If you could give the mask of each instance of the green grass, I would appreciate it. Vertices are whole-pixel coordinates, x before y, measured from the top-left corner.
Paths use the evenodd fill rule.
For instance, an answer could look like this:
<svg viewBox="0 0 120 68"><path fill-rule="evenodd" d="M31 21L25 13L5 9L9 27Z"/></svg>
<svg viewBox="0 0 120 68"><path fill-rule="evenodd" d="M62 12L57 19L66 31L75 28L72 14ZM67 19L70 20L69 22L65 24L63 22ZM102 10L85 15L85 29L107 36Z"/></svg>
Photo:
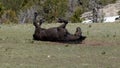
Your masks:
<svg viewBox="0 0 120 68"><path fill-rule="evenodd" d="M0 25L0 68L119 68L120 66L120 33L119 26L120 28L120 23L116 23L102 24L103 23L97 24L81 24L77 23L71 24L72 23L68 24L67 28L69 32L74 33L76 28L80 26L82 28L83 34L83 35L87 36L87 38L84 42L83 40L83 44L66 44L54 42L50 42L36 41L32 40L32 35L34 31L34 26L31 24L19 24L15 25L15 24L4 25ZM58 24L44 24L41 26L46 28L51 27L52 27L60 25Z"/></svg>

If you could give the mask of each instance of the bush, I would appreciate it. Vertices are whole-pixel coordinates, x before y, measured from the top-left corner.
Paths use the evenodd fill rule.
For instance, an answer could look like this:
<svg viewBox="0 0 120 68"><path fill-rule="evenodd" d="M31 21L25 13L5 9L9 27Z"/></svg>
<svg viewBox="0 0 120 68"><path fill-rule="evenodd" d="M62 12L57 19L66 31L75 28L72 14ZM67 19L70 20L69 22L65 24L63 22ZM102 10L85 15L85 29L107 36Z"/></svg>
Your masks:
<svg viewBox="0 0 120 68"><path fill-rule="evenodd" d="M0 19L1 17L4 12L4 5L3 7L2 3L0 3Z"/></svg>
<svg viewBox="0 0 120 68"><path fill-rule="evenodd" d="M71 22L74 23L82 22L82 19L80 18L82 13L83 13L83 9L79 7L77 7L71 18Z"/></svg>
<svg viewBox="0 0 120 68"><path fill-rule="evenodd" d="M8 10L4 11L4 14L2 15L3 23L11 23L12 22L17 23L17 19L16 12L12 10Z"/></svg>

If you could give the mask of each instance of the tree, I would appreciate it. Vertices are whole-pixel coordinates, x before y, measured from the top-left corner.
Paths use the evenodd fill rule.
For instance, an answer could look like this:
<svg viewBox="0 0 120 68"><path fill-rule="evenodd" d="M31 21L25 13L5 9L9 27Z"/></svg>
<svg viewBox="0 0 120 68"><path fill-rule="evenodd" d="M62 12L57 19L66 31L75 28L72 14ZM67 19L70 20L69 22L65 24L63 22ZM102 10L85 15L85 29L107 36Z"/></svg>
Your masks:
<svg viewBox="0 0 120 68"><path fill-rule="evenodd" d="M48 0L44 1L44 3L42 4L43 8L42 6L43 10L42 9L43 13L40 14L44 14L43 15L47 20L48 22L52 22L53 21L57 18L60 17L64 17L68 7L67 4L67 0Z"/></svg>

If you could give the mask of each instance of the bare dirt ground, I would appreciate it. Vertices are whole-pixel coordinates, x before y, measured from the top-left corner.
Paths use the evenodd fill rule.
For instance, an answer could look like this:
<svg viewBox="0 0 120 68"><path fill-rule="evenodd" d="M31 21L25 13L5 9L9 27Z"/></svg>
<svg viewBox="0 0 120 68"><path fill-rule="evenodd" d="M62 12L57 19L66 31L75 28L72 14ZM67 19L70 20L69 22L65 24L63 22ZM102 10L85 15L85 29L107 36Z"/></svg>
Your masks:
<svg viewBox="0 0 120 68"><path fill-rule="evenodd" d="M84 46L85 45L94 46L107 46L116 45L120 45L120 43L118 42L112 42L102 41L90 40L87 40L83 41Z"/></svg>

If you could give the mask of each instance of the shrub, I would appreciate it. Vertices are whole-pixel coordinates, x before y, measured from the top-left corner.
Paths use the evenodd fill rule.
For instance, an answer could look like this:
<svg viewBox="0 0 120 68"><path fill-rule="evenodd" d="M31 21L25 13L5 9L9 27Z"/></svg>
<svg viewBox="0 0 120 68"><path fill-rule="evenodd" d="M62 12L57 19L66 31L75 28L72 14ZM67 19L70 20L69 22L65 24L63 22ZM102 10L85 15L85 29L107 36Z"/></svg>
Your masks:
<svg viewBox="0 0 120 68"><path fill-rule="evenodd" d="M2 3L0 3L0 19L1 17L4 12L4 5L3 7Z"/></svg>
<svg viewBox="0 0 120 68"><path fill-rule="evenodd" d="M77 7L71 18L71 22L73 23L82 22L82 19L80 18L82 13L83 13L83 12L82 8L78 7Z"/></svg>
<svg viewBox="0 0 120 68"><path fill-rule="evenodd" d="M12 22L17 23L17 17L15 11L11 10L5 10L3 15L2 16L2 23L11 23Z"/></svg>

